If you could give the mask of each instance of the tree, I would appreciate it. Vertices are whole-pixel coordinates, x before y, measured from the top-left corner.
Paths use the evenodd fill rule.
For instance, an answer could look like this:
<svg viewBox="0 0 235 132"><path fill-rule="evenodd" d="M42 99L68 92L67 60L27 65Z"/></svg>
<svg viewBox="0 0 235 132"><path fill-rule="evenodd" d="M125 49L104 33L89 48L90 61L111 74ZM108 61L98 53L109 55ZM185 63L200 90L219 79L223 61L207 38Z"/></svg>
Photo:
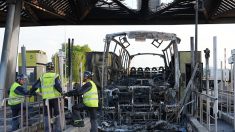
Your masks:
<svg viewBox="0 0 235 132"><path fill-rule="evenodd" d="M73 46L72 57L72 67L73 81L75 82L79 82L80 80L80 72L81 74L80 67L80 63L82 63L82 71L83 73L85 69L86 59L86 52L90 52L91 50L87 44L83 45L75 45ZM66 54L66 60L68 60L68 45L67 43L63 43L62 45L62 49ZM52 57L53 63L55 60L58 65L58 54L58 53L57 53ZM67 75L65 76L68 76L68 67L66 70ZM68 61L66 61L67 67L68 65ZM59 69L55 70L58 71L58 70ZM66 49L66 53L65 51ZM56 55L57 57L55 57Z"/></svg>
<svg viewBox="0 0 235 132"><path fill-rule="evenodd" d="M73 81L78 82L80 81L80 73L85 71L86 57L86 52L90 52L91 50L88 45L82 45L84 46L76 45L74 47L73 45L72 60L72 65ZM80 63L82 63L82 71L80 71Z"/></svg>

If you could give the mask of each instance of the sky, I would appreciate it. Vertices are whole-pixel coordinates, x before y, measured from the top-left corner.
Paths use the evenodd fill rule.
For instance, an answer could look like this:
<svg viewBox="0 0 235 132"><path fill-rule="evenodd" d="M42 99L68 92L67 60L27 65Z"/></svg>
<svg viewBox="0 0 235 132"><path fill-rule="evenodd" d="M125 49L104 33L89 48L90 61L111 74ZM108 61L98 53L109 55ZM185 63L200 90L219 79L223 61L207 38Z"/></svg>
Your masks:
<svg viewBox="0 0 235 132"><path fill-rule="evenodd" d="M104 39L106 34L118 32L129 31L139 31L137 30L146 31L156 31L161 32L174 33L181 39L181 43L178 45L179 51L190 51L190 37L195 35L195 25L122 25L114 26L116 25L105 26L101 26L93 25L91 26L56 26L34 27L21 27L19 39L19 48L24 45L27 50L41 50L46 52L48 56L48 61L50 61L51 56L55 53L61 48L61 44L68 41L68 38L74 38L74 44L85 45L83 44L88 44L90 48L94 51L104 51ZM227 52L226 51L227 57L231 56L231 51L235 47L233 43L235 42L235 24L223 24L217 25L198 25L198 50L202 52L202 58L204 58L203 50L207 48L211 50L210 66L212 66L213 58L213 36L217 36L218 61L224 61L224 48L226 48ZM0 53L1 55L4 35L4 28L0 28ZM227 63L227 67L229 67Z"/></svg>

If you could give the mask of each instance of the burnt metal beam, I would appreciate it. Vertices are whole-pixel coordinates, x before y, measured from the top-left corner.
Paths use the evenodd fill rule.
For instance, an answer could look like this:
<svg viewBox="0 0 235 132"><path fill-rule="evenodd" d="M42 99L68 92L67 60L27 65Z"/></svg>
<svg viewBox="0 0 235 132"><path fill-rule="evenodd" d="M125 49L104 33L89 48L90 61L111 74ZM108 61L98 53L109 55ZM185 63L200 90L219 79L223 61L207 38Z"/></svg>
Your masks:
<svg viewBox="0 0 235 132"><path fill-rule="evenodd" d="M194 24L191 12L194 8L195 0L176 0L171 3L159 7L152 11L149 8L149 0L142 0L142 5L140 10L133 10L127 6L119 0L113 0L107 1L103 0L22 0L25 8L21 13L21 26L32 26L55 25L88 25L93 24L104 25L109 24L113 25L136 24L140 25L165 24ZM235 1L227 0L199 0L199 2L203 2L201 11L199 7L199 11L204 16L200 15L199 20L202 23L234 23L235 15L234 16ZM0 1L0 26L3 27L5 26L7 10L6 4L7 0L3 1ZM184 15L185 21L183 18Z"/></svg>
<svg viewBox="0 0 235 132"><path fill-rule="evenodd" d="M165 12L160 15L162 16L171 15L169 16L182 15L180 14L187 15L185 14L189 15L193 15L192 14L194 15L195 14L194 9L190 8L186 9L177 9L172 11L172 10L165 11Z"/></svg>
<svg viewBox="0 0 235 132"><path fill-rule="evenodd" d="M77 4L79 5L83 5L83 9L81 9L82 15L81 13L80 20L81 20L85 19L88 15L92 9L94 6L95 8L95 4L100 0L78 0L81 1ZM79 7L82 8L82 6ZM85 6L84 4L85 2Z"/></svg>
<svg viewBox="0 0 235 132"><path fill-rule="evenodd" d="M213 0L213 2L211 2L211 8L210 8L208 13L209 17L213 19L213 18L219 7L222 1L223 0Z"/></svg>
<svg viewBox="0 0 235 132"><path fill-rule="evenodd" d="M133 16L137 15L137 13L133 11L124 5L119 1L117 0L113 0L116 4L129 13L131 14L129 15L135 15Z"/></svg>
<svg viewBox="0 0 235 132"><path fill-rule="evenodd" d="M176 6L183 0L177 0L179 1L175 1L166 7L156 12L151 14L149 17L151 19L159 16L166 11L174 7L175 6Z"/></svg>
<svg viewBox="0 0 235 132"><path fill-rule="evenodd" d="M71 8L65 8L69 6L68 3L66 3L66 1L64 1L57 4L57 6L55 6L55 8L54 8L57 12L62 12L65 13L67 16L71 16L71 14L68 15L66 11ZM67 10L66 10L67 9Z"/></svg>
<svg viewBox="0 0 235 132"><path fill-rule="evenodd" d="M235 20L235 9L231 9L231 10L226 11L217 16L213 17L214 19L223 18L228 18L226 17L230 18L228 17L232 18L232 16Z"/></svg>
<svg viewBox="0 0 235 132"><path fill-rule="evenodd" d="M24 5L25 9L24 10L26 11L32 20L35 24L39 24L40 19L39 19L37 15L31 7L32 6L30 6L26 4Z"/></svg>
<svg viewBox="0 0 235 132"><path fill-rule="evenodd" d="M70 6L72 11L72 15L77 19L75 20L79 20L79 18L80 14L79 16L80 13L78 9L78 5L76 1L74 0L68 0L69 2L69 6Z"/></svg>
<svg viewBox="0 0 235 132"><path fill-rule="evenodd" d="M51 15L55 16L64 20L68 22L68 24L72 24L75 23L74 19L70 16L66 14L57 13L59 12L57 11L56 11L53 9L49 7L44 4L39 3L35 4L31 2L27 2L25 1L24 3L29 5L33 7L34 7L34 8L47 13Z"/></svg>
<svg viewBox="0 0 235 132"><path fill-rule="evenodd" d="M202 3L202 10L200 11L202 11L207 22L209 21L209 16L208 11L205 4L205 1L201 1Z"/></svg>
<svg viewBox="0 0 235 132"><path fill-rule="evenodd" d="M141 8L139 12L140 16L140 18L145 19L150 19L148 17L150 13L149 8L149 0L142 0L141 3Z"/></svg>
<svg viewBox="0 0 235 132"><path fill-rule="evenodd" d="M224 1L220 4L226 6L228 10L231 9L235 8L234 7L234 3L231 1Z"/></svg>

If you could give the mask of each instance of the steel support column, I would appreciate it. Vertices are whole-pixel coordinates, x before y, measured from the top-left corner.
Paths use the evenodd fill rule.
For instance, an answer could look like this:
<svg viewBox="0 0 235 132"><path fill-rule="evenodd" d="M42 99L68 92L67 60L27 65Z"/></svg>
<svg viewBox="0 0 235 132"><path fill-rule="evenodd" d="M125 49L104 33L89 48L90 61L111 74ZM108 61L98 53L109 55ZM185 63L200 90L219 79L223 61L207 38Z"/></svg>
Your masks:
<svg viewBox="0 0 235 132"><path fill-rule="evenodd" d="M73 79L72 66L72 53L73 49L74 39L71 39L71 42L70 39L68 39L68 49L69 47L68 52L68 60L69 64L68 62L69 72L68 70L69 74L69 84L68 91L72 90L73 88L72 83ZM71 112L72 110L72 105L74 101L72 97L68 98L68 108Z"/></svg>
<svg viewBox="0 0 235 132"><path fill-rule="evenodd" d="M59 71L61 79L61 84L63 91L65 91L64 86L64 61L65 55L63 51L61 50L63 49L59 49L59 55L58 53L59 61Z"/></svg>
<svg viewBox="0 0 235 132"><path fill-rule="evenodd" d="M205 55L205 59L206 63L205 61L206 67L206 93L209 97L210 96L209 91L209 63L210 51L207 47L204 51ZM208 129L210 132L210 100L208 97L206 101L207 102L206 105L207 103L206 108L206 117Z"/></svg>
<svg viewBox="0 0 235 132"><path fill-rule="evenodd" d="M0 67L0 99L3 99L5 96L6 91L14 81L16 72L16 68L18 49L19 38L20 24L20 17L22 2L22 0L8 0L7 2L8 6L8 10L6 24L4 38L2 50L1 62Z"/></svg>
<svg viewBox="0 0 235 132"><path fill-rule="evenodd" d="M198 8L199 0L196 0L195 7L195 61L198 62L197 59L198 59L197 55L198 47L198 11L199 9Z"/></svg>
<svg viewBox="0 0 235 132"><path fill-rule="evenodd" d="M21 53L22 57L21 55L22 59L22 68L20 69L22 69L21 73L25 75L27 75L27 73L26 68L27 70L26 65L26 49L23 45L21 48ZM27 81L23 86L26 88L27 88Z"/></svg>
<svg viewBox="0 0 235 132"><path fill-rule="evenodd" d="M191 47L190 45L191 51L191 76L192 74L194 69L195 63L196 65L195 56L195 51L196 53L195 48L194 37L190 37L190 43ZM197 115L196 111L197 113L196 107L197 101L195 100L197 100L195 95L197 94L193 92L192 91L192 96L191 96L193 101L194 99L195 101L196 102L192 103L191 108L191 114L194 115L196 114ZM192 83L192 90L195 91L195 89L194 80Z"/></svg>
<svg viewBox="0 0 235 132"><path fill-rule="evenodd" d="M232 87L233 91L233 103L235 104L234 101L235 103L235 65L234 61L235 55L235 49L231 50L231 56L232 54L231 59L231 63L229 64L232 64L232 70L231 68L232 72L231 70L232 76L231 85L233 85L233 89ZM233 123L234 125L233 126L235 131L235 106L234 104L233 106L233 110L234 108L233 113Z"/></svg>
<svg viewBox="0 0 235 132"><path fill-rule="evenodd" d="M214 74L214 97L216 98L214 106L214 107L213 111L214 109L215 121L215 132L217 132L217 121L218 115L217 117L218 111L218 79L217 72L218 74L217 67L217 37L214 36L213 39L213 64L214 70L213 68Z"/></svg>

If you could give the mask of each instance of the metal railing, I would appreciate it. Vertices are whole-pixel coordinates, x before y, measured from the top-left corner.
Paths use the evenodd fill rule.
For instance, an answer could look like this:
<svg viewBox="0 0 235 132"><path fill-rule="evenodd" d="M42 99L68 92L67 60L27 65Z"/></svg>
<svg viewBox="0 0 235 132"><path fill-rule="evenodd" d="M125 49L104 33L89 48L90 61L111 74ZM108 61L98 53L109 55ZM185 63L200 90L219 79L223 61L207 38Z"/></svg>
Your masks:
<svg viewBox="0 0 235 132"><path fill-rule="evenodd" d="M230 114L235 111L233 110L232 112L233 106L232 106L234 99L233 101L234 93L235 92L228 90L220 90L219 93L219 98L220 106L219 108L221 109L219 110L228 114Z"/></svg>
<svg viewBox="0 0 235 132"><path fill-rule="evenodd" d="M215 100L217 100L217 98L215 98L215 97L208 94L201 93L197 93L199 102L199 120L201 124L203 124L210 132L211 128L210 130L211 125L213 125L211 122L211 118L215 120L215 114L210 112L211 105L212 106L214 106ZM204 115L206 115L206 120L204 120ZM217 125L217 124L213 124L215 125Z"/></svg>
<svg viewBox="0 0 235 132"><path fill-rule="evenodd" d="M52 121L52 120L56 120L58 117L59 116L60 125L60 129L63 130L65 129L65 120L64 105L64 98L62 97L58 97L56 98L51 98L54 99L58 99L58 105L59 111L59 115L55 116L56 117L51 117L49 113L50 113L50 109L49 100L52 100L50 99L46 99L45 102L47 109L48 115L47 113L48 117L48 121L49 125L48 123L49 128L49 132L52 132L52 128L50 124Z"/></svg>
<svg viewBox="0 0 235 132"><path fill-rule="evenodd" d="M41 113L42 115L41 109L43 101L41 100L34 102L28 102L28 100L30 96L26 96L25 107L26 105L25 113L26 111L26 126L25 124L26 131L30 131L29 128L30 125L34 125L31 123L40 123L42 122ZM37 120L37 122L34 122L34 118L38 119ZM34 109L35 107L33 106L36 106L37 109L36 110Z"/></svg>
<svg viewBox="0 0 235 132"><path fill-rule="evenodd" d="M25 96L27 97L9 98L4 98L2 101L2 110L4 111L3 114L3 118L0 118L1 119L3 119L3 124L4 130L2 131L6 132L8 131L7 128L7 122L8 120L12 120L14 118L20 118L20 126L18 130L19 131L29 132L30 131L29 126L33 124L32 123L42 123L41 113L42 114L43 114L40 109L42 106L43 100L40 100L36 102L29 102L27 101L29 97L30 96ZM61 130L64 130L65 128L65 122L64 105L64 101L63 97L53 98L58 100L59 115L55 117L50 118L50 114L48 114L48 121L49 131L52 132L52 129L50 124L53 119L55 120L56 119L59 117L60 124ZM7 108L11 107L7 105L8 100L10 100L11 99L19 99L26 100L22 103L21 104L20 115L16 117L7 117ZM52 113L50 111L49 100L51 99L46 99L45 102L48 113ZM36 118L37 121L36 122L32 119ZM25 107L25 117L24 114L24 105ZM33 109L36 108L33 106L36 106L37 110ZM30 122L31 120L31 123L28 123ZM35 117L36 116L37 116L39 117ZM25 120L25 124L24 122Z"/></svg>
<svg viewBox="0 0 235 132"><path fill-rule="evenodd" d="M7 102L11 99L17 99L22 100L25 98L23 97L18 97L16 98L4 98L2 101L1 107L2 105L3 109L3 112L4 110L3 115L4 129L4 130L2 131L7 132L7 120L9 120L15 118L19 118L20 116L20 127L19 130L20 128L22 132L23 126L23 103L19 103L21 104L21 114L19 116L13 117L8 118L7 115Z"/></svg>
<svg viewBox="0 0 235 132"><path fill-rule="evenodd" d="M234 122L235 124L234 120L235 118L234 116L235 112L234 103L235 102L234 97L234 90L231 86L232 83L231 83L227 85L222 85L220 90L219 91L219 115L221 119L230 125L235 127Z"/></svg>

